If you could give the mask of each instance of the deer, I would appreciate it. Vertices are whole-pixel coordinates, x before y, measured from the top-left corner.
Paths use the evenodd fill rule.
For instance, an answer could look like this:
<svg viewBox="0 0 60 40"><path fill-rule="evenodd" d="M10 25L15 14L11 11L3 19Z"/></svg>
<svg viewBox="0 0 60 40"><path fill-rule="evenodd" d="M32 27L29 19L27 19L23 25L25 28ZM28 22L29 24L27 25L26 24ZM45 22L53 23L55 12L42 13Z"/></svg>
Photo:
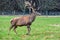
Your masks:
<svg viewBox="0 0 60 40"><path fill-rule="evenodd" d="M10 24L11 22L11 27L9 29L9 33L12 28L13 28L14 31L17 35L16 29L19 25L19 27L26 26L27 26L27 28L28 32L25 34L29 35L31 30L31 27L30 27L35 20L36 16L36 14L35 9L31 6L27 5L29 6L27 7L32 9L32 11L30 15L17 17L11 19Z"/></svg>

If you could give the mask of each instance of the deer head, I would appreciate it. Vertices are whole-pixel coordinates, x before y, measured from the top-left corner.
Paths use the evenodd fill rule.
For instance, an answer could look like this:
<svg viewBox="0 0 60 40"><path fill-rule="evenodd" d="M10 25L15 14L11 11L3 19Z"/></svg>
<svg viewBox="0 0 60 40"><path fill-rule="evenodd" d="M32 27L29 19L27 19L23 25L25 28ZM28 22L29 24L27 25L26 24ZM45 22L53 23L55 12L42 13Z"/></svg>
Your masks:
<svg viewBox="0 0 60 40"><path fill-rule="evenodd" d="M40 13L37 13L35 7L34 9L30 2L26 1L25 2L25 7L28 7L28 9L32 9L32 14L40 15Z"/></svg>

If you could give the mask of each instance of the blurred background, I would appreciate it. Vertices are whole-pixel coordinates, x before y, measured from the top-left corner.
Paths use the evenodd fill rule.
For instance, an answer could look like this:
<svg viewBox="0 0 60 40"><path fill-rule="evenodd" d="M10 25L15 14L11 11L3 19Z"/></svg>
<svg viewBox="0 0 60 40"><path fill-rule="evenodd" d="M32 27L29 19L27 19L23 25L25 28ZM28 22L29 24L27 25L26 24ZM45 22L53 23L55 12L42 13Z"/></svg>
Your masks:
<svg viewBox="0 0 60 40"><path fill-rule="evenodd" d="M0 15L21 15L30 14L26 12L29 12L28 9L25 8L25 3L23 2L28 1L33 5L37 12L41 13L41 15L60 15L60 0L0 0Z"/></svg>

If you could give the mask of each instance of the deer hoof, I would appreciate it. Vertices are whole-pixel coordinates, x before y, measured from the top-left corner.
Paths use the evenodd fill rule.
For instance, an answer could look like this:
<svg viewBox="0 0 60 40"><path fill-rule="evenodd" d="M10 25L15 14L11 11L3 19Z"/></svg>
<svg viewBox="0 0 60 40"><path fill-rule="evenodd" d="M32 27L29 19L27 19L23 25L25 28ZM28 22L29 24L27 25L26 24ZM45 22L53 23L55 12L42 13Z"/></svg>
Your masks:
<svg viewBox="0 0 60 40"><path fill-rule="evenodd" d="M30 35L28 32L26 35Z"/></svg>

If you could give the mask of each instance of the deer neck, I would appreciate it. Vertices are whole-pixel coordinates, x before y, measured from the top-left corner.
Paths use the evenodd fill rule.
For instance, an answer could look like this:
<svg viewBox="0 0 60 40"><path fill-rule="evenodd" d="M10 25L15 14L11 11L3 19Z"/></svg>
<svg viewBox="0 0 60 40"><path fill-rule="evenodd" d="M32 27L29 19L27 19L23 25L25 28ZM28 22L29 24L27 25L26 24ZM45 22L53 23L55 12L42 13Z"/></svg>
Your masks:
<svg viewBox="0 0 60 40"><path fill-rule="evenodd" d="M34 13L31 14L32 17L36 17L36 14Z"/></svg>
<svg viewBox="0 0 60 40"><path fill-rule="evenodd" d="M34 21L36 17L35 13L33 13L30 15L32 22Z"/></svg>
<svg viewBox="0 0 60 40"><path fill-rule="evenodd" d="M34 20L36 17L36 13L34 9L32 8L31 18L32 17Z"/></svg>

